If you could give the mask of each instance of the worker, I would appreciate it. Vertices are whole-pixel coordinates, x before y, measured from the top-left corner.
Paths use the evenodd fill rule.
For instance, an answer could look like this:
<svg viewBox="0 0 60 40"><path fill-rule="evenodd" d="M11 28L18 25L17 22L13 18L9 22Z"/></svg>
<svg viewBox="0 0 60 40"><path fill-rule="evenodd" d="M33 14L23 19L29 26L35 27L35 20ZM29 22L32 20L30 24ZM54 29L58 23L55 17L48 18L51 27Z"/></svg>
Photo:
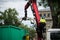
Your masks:
<svg viewBox="0 0 60 40"><path fill-rule="evenodd" d="M46 24L46 20L44 16L42 16L40 20L40 26L43 32L44 32L44 28Z"/></svg>
<svg viewBox="0 0 60 40"><path fill-rule="evenodd" d="M26 36L26 40L29 40L29 34L27 32Z"/></svg>
<svg viewBox="0 0 60 40"><path fill-rule="evenodd" d="M45 17L42 16L40 20L40 27L37 27L36 29L38 34L38 38L39 36L42 40L43 38L43 36L44 28L46 24L46 22ZM39 38L39 40L40 40L40 39Z"/></svg>
<svg viewBox="0 0 60 40"><path fill-rule="evenodd" d="M26 38L26 40L29 40L29 35L27 35Z"/></svg>

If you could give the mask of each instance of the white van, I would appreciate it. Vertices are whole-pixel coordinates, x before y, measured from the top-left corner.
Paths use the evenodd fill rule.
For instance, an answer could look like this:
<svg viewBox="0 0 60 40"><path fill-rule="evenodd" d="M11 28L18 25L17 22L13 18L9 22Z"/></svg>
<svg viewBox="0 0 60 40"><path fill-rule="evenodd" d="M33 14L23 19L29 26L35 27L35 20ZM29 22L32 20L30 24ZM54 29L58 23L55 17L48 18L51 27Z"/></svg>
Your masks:
<svg viewBox="0 0 60 40"><path fill-rule="evenodd" d="M47 34L47 40L60 40L60 29L48 29Z"/></svg>

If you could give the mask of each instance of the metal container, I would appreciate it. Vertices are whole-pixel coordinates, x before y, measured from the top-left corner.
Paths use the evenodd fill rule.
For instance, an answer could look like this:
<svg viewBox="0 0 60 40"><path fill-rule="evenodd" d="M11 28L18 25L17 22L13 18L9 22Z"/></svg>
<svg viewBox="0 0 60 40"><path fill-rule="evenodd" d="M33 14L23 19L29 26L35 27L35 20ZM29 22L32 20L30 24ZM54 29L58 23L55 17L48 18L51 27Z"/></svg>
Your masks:
<svg viewBox="0 0 60 40"><path fill-rule="evenodd" d="M24 29L13 26L9 25L10 26L0 26L0 40L23 40L25 38L23 38L26 34L26 30L24 30Z"/></svg>

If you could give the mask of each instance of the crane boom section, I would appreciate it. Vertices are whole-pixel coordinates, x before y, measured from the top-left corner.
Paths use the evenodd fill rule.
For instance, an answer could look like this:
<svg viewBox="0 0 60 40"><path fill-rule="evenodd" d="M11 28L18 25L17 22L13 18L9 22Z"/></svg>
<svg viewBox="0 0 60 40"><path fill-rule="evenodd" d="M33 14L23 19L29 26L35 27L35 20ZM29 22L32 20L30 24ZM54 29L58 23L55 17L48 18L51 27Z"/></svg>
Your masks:
<svg viewBox="0 0 60 40"><path fill-rule="evenodd" d="M32 4L33 9L35 13L35 17L37 25L38 27L40 24L40 16L38 10L37 5L34 1Z"/></svg>

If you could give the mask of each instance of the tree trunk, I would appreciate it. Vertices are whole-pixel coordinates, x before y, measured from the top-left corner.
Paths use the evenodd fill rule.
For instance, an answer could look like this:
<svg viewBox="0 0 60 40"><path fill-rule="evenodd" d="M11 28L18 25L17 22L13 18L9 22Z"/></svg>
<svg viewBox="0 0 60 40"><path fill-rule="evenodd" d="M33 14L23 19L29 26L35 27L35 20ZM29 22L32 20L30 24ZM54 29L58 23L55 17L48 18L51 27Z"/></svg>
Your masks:
<svg viewBox="0 0 60 40"><path fill-rule="evenodd" d="M53 2L48 0L48 5L50 6L51 12L53 23L52 28L57 28L58 26L58 17L56 13L55 15L54 7L53 6Z"/></svg>
<svg viewBox="0 0 60 40"><path fill-rule="evenodd" d="M58 7L57 14L59 17L60 13L60 0L58 0ZM58 27L60 28L60 23L59 21Z"/></svg>

